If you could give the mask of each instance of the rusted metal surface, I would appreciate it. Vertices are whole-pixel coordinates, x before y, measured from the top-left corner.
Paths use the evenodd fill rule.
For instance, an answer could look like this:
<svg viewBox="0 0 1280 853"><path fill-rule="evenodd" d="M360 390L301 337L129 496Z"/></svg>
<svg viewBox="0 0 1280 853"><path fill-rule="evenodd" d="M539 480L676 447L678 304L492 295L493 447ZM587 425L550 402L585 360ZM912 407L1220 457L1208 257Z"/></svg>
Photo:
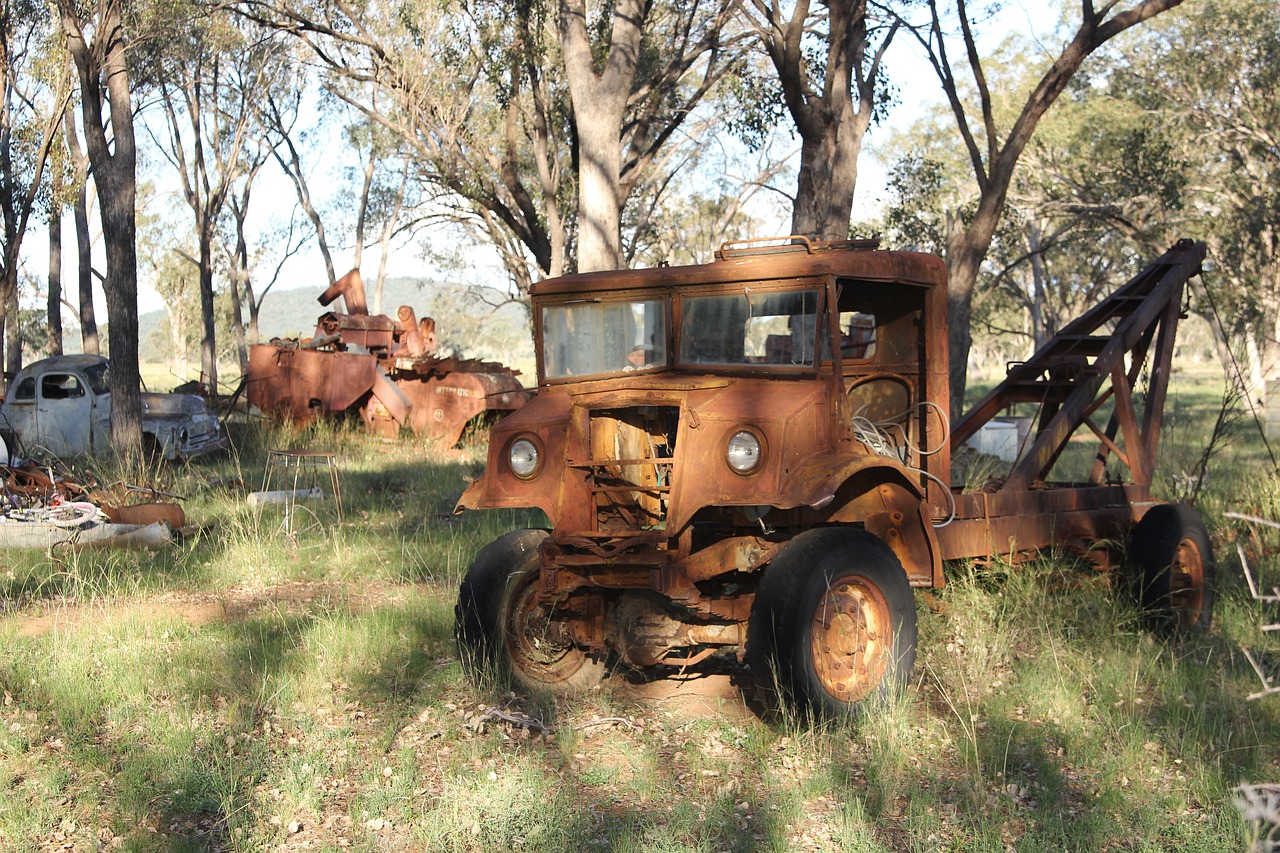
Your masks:
<svg viewBox="0 0 1280 853"><path fill-rule="evenodd" d="M1151 503L1150 485L1182 288L1205 254L1201 244L1180 243L1105 301L1075 321L949 430L946 273L940 258L915 253L878 251L870 244L831 246L790 239L780 246L728 248L714 264L569 276L534 285L532 293L539 395L492 429L486 473L466 490L457 508L530 507L544 511L552 528L539 550L540 578L521 610L540 610L548 635L594 657L613 653L632 666L688 666L719 650L742 657L761 577L799 534L817 527L860 527L885 543L913 586L941 587L944 559L1018 554L1052 546L1073 548L1103 567L1114 558L1106 543L1120 542ZM889 605L875 583L836 578L804 622L816 685L838 703L854 703L879 683L892 624ZM952 451L1012 403L1039 403L1035 432L1007 475L971 494L952 486ZM1051 485L1044 482L1069 441L1095 441L1093 472L1086 482ZM1119 459L1127 476L1118 482L1107 461ZM1182 555L1187 577L1195 575L1195 555ZM1101 427L1091 421L1106 404L1109 421Z"/></svg>
<svg viewBox="0 0 1280 853"><path fill-rule="evenodd" d="M1000 412L1018 403L1038 406L1034 434L1007 476L990 482L981 494L957 496L956 521L937 532L947 559L1034 550L1049 546L1105 541L1119 543L1151 504L1150 489L1158 448L1173 347L1186 282L1200 271L1206 247L1183 240L1082 316L1067 325L1027 361L1009 366L1008 376L958 421L952 433L952 452ZM1046 480L1070 441L1095 442L1088 482L1048 484ZM1106 462L1114 457L1128 470L1123 483L1107 483ZM1112 409L1104 428L1092 420L1108 402ZM1140 417L1134 397L1144 400Z"/></svg>
<svg viewBox="0 0 1280 853"><path fill-rule="evenodd" d="M838 578L819 601L812 615L810 655L814 662L816 675L828 693L844 702L852 703L862 699L882 681L890 658L893 628L889 604L878 587L856 574Z"/></svg>
<svg viewBox="0 0 1280 853"><path fill-rule="evenodd" d="M443 446L456 445L469 421L485 413L501 414L517 410L531 396L516 379L517 373L502 365L479 360L439 357L433 318L418 318L410 306L400 306L396 318L368 314L363 284L357 271L353 270L326 289L319 301L326 307L342 296L348 313L328 312L319 317L314 337L308 340L279 340L251 347L247 391L249 401L267 415L302 423L324 416L356 412L372 431L392 437L405 428Z"/></svg>

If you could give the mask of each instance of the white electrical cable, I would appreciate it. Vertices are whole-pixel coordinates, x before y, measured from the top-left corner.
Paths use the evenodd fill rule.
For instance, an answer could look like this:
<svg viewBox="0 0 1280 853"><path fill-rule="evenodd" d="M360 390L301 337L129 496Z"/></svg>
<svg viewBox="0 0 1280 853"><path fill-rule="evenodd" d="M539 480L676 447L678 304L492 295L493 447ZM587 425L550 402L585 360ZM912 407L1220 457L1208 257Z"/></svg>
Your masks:
<svg viewBox="0 0 1280 853"><path fill-rule="evenodd" d="M909 440L906 429L899 422L911 414L910 409L895 418L875 424L861 414L867 409L864 405L853 417L851 422L856 438L874 454L895 458L909 470L939 485L947 498L949 506L948 514L945 521L932 523L935 528L945 527L955 519L957 510L956 502L949 485L935 475L920 467L909 465L906 460L911 451L919 457L926 458L942 451L943 444L930 451L924 451ZM943 424L943 434L949 434L949 416L939 405L930 401L923 401L913 408L921 409L930 408L936 411ZM901 434L901 445L896 442L889 430L897 429Z"/></svg>

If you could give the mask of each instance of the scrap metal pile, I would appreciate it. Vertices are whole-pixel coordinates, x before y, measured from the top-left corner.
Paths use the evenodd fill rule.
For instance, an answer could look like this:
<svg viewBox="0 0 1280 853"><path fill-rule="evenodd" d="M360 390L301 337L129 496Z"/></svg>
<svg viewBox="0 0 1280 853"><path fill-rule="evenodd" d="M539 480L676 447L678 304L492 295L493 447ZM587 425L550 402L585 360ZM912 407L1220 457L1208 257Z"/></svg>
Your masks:
<svg viewBox="0 0 1280 853"><path fill-rule="evenodd" d="M162 502L126 503L129 498L118 489L104 489L91 476L86 480L44 469L30 461L19 464L0 465L0 548L45 548L62 544L80 545L109 544L115 547L152 547L170 543L172 532L186 527L185 513L179 504ZM124 492L158 494L155 490L124 485Z"/></svg>
<svg viewBox="0 0 1280 853"><path fill-rule="evenodd" d="M320 316L313 339L274 339L268 344L251 346L247 388L248 401L269 417L305 424L319 417L356 412L372 432L393 437L404 427L443 446L455 446L471 419L489 413L501 415L519 408L529 397L516 378L517 372L499 363L439 356L434 319L418 319L410 306L400 306L396 319L368 313L363 282L357 270L353 270L326 289L318 301L326 307L342 295L348 313L329 312Z"/></svg>

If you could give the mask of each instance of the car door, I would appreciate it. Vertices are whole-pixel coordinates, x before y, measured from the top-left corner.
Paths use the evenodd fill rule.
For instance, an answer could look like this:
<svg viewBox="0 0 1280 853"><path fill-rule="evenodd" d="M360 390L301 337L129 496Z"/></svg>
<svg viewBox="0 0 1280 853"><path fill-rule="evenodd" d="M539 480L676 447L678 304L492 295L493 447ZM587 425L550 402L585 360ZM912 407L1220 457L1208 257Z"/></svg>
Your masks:
<svg viewBox="0 0 1280 853"><path fill-rule="evenodd" d="M92 448L92 398L82 377L72 372L49 372L38 378L36 422L36 436L23 436L29 449L39 446L57 456L68 456L90 452Z"/></svg>

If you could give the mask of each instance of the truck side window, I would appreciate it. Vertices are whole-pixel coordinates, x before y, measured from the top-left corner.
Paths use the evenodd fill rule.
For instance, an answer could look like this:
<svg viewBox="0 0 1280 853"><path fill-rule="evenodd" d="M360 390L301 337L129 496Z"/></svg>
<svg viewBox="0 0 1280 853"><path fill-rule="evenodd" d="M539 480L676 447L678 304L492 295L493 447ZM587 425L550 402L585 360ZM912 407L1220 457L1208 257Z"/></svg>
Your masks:
<svg viewBox="0 0 1280 853"><path fill-rule="evenodd" d="M853 311L842 311L839 317L841 359L867 359L875 356L876 344L876 318L871 314Z"/></svg>
<svg viewBox="0 0 1280 853"><path fill-rule="evenodd" d="M76 376L69 374L48 374L43 377L41 384L41 396L47 400L77 398L84 396L84 387Z"/></svg>
<svg viewBox="0 0 1280 853"><path fill-rule="evenodd" d="M31 401L35 399L35 377L27 376L20 384L14 392L14 399L17 401Z"/></svg>

